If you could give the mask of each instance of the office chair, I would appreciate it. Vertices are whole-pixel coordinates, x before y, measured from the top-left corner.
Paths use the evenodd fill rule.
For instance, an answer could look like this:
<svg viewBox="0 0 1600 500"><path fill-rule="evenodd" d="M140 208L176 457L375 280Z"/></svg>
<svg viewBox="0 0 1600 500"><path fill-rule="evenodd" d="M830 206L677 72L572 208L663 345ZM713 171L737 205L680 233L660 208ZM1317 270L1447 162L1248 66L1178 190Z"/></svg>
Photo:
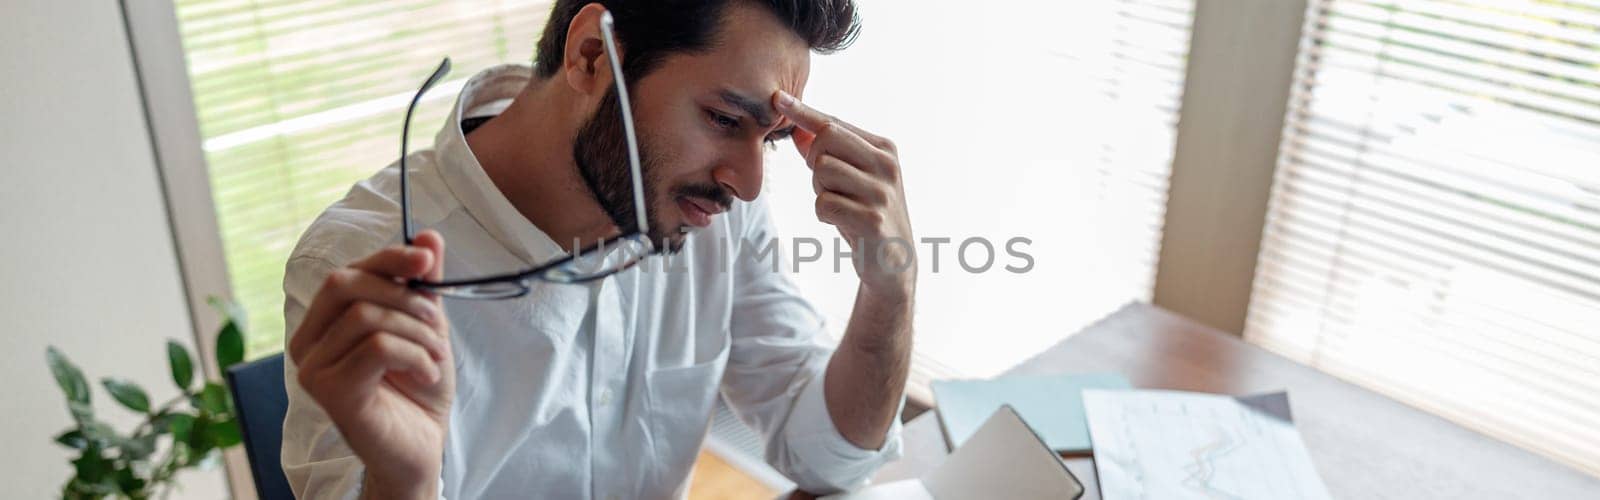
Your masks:
<svg viewBox="0 0 1600 500"><path fill-rule="evenodd" d="M227 370L226 378L233 396L238 420L258 497L262 500L295 500L282 469L280 459L283 423L287 407L287 397L284 382L284 361L282 353L261 359L235 365Z"/></svg>

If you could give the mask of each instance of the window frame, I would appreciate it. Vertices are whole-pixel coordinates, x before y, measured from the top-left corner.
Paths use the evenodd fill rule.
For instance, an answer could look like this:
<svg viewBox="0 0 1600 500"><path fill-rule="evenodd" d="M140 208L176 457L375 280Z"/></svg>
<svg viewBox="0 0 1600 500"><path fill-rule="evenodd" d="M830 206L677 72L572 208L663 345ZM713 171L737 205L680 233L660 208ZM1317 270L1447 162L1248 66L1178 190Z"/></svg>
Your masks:
<svg viewBox="0 0 1600 500"><path fill-rule="evenodd" d="M215 357L215 334L225 320L207 303L210 296L232 301L232 295L201 137L180 34L174 3L123 0L119 3L126 28L130 52L139 86L167 215L170 223L189 314L194 330L190 333L205 373L210 379L222 378ZM243 500L256 499L256 490L242 447L237 447L223 454L225 475L233 498Z"/></svg>
<svg viewBox="0 0 1600 500"><path fill-rule="evenodd" d="M1233 335L1242 335L1253 286L1256 265L1278 161L1281 138L1291 96L1308 5L1307 0L1251 0L1197 1L1169 191L1152 303Z"/></svg>

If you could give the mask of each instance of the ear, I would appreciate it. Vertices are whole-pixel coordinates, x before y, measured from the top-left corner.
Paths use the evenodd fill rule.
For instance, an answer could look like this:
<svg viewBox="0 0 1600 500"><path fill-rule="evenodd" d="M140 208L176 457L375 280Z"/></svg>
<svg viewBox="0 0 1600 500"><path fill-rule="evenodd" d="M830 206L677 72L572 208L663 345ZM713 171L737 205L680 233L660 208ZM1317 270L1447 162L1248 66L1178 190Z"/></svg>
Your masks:
<svg viewBox="0 0 1600 500"><path fill-rule="evenodd" d="M568 85L581 94L590 95L603 95L612 85L612 71L605 53L605 45L601 34L599 21L605 10L599 3L590 3L581 9L570 22L565 40L562 73ZM622 54L618 53L618 60L622 61Z"/></svg>

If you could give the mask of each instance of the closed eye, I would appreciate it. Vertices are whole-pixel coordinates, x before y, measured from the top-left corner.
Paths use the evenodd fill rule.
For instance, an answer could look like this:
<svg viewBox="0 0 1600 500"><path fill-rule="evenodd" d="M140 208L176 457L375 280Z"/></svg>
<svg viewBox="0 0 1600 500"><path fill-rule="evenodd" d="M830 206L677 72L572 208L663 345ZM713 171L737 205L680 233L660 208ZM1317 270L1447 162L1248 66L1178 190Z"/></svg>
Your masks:
<svg viewBox="0 0 1600 500"><path fill-rule="evenodd" d="M714 127L730 132L737 131L740 126L740 121L736 118L724 114L713 110L708 109L706 112L708 119Z"/></svg>
<svg viewBox="0 0 1600 500"><path fill-rule="evenodd" d="M731 136L738 136L743 124L740 119L709 108L705 112L709 123L714 127ZM773 131L763 138L763 142L769 147L775 148L776 143L791 137L795 127L792 125L783 129Z"/></svg>

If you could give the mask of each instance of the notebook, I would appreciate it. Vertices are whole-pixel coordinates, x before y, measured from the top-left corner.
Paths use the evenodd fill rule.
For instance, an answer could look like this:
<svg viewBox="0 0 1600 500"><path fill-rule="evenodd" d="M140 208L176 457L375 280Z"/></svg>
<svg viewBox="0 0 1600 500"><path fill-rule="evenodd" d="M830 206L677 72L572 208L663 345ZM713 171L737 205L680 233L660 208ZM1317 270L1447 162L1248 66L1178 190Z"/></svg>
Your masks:
<svg viewBox="0 0 1600 500"><path fill-rule="evenodd" d="M1004 405L1010 405L1040 436L1051 449L1059 453L1086 454L1091 448L1082 400L1082 390L1087 389L1129 389L1132 385L1123 375L1112 373L1090 373L1084 374L1021 375L985 380L950 380L936 381L932 384L936 405L936 412L948 449L957 449L992 415Z"/></svg>

